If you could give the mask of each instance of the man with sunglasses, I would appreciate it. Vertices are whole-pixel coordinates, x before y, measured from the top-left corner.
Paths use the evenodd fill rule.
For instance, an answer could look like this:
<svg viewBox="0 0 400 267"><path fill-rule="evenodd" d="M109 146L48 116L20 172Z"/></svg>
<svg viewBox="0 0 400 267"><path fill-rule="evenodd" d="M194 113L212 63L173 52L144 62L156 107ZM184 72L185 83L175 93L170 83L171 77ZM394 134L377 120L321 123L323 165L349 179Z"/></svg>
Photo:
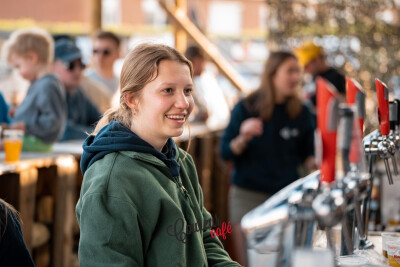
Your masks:
<svg viewBox="0 0 400 267"><path fill-rule="evenodd" d="M85 71L85 75L89 78L106 86L109 90L110 94L114 94L117 90L119 86L119 78L115 75L114 70L114 62L119 58L120 52L120 40L118 36L111 32L101 31L95 35L93 42L93 50L92 59L93 67Z"/></svg>
<svg viewBox="0 0 400 267"><path fill-rule="evenodd" d="M62 138L62 141L77 139L86 139L88 131L90 133L93 129L93 125L100 119L101 115L98 110L82 91L80 84L82 76L82 71L84 70L85 66L82 61L82 57L81 52L72 40L68 39L60 39L55 44L55 52L54 56L55 60L53 64L53 72L58 76L66 91L66 99L68 111L68 117L66 129Z"/></svg>

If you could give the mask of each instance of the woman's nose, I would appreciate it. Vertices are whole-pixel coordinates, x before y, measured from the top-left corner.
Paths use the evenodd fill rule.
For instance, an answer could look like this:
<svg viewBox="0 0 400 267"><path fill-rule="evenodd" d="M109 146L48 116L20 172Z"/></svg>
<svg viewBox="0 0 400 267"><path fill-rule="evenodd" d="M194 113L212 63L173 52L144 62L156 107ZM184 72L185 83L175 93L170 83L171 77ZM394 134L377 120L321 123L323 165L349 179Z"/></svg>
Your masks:
<svg viewBox="0 0 400 267"><path fill-rule="evenodd" d="M177 96L176 100L175 105L180 108L188 108L189 106L189 101L188 96L187 96L183 93L179 93Z"/></svg>

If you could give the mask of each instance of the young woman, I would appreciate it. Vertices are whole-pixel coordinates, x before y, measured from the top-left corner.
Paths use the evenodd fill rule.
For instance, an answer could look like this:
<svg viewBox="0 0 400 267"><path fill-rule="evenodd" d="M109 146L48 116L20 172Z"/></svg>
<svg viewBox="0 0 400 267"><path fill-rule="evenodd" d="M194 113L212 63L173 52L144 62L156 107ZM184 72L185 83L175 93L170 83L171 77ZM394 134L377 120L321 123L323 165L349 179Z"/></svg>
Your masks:
<svg viewBox="0 0 400 267"><path fill-rule="evenodd" d="M0 198L0 266L4 267L23 266L30 267L34 267L35 265L27 248L24 241L20 224L17 213L14 208Z"/></svg>
<svg viewBox="0 0 400 267"><path fill-rule="evenodd" d="M93 134L85 142L81 165L84 178L79 201L76 210L81 232L79 248L79 259L82 266L241 266L231 260L218 239L211 235L210 221L212 216L203 207L203 197L192 158L176 146L172 138L181 135L186 121L193 108L192 87L192 67L189 61L174 49L163 45L141 44L127 55L122 69L120 83L121 93L119 109L106 113L97 126Z"/></svg>
<svg viewBox="0 0 400 267"><path fill-rule="evenodd" d="M299 82L300 72L297 59L292 53L280 51L271 53L269 59L267 60L259 89L254 92L236 105L231 114L231 120L222 139L221 148L222 157L227 160L233 160L234 168L229 196L230 210L230 218L233 228L234 243L237 247L238 261L244 265L245 259L244 248L240 230L240 220L247 212L264 202L267 198L300 177L296 169L305 162L308 168L313 167L313 124L311 114L297 96L296 91Z"/></svg>

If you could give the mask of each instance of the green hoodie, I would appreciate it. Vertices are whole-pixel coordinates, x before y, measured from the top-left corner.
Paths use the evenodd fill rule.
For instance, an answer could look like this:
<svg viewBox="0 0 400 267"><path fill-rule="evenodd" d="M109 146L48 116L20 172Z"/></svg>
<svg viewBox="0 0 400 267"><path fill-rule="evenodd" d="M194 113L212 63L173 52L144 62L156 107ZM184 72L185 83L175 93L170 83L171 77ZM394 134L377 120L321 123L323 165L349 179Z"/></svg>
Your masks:
<svg viewBox="0 0 400 267"><path fill-rule="evenodd" d="M210 213L204 208L202 191L198 182L197 173L192 158L174 144L177 151L176 159L180 166L179 176L172 177L170 168L160 159L149 153L126 151L110 153L93 163L85 173L79 201L76 208L76 212L81 230L79 249L80 267L94 266L241 266L231 260L218 238L212 238L209 223L211 217Z"/></svg>

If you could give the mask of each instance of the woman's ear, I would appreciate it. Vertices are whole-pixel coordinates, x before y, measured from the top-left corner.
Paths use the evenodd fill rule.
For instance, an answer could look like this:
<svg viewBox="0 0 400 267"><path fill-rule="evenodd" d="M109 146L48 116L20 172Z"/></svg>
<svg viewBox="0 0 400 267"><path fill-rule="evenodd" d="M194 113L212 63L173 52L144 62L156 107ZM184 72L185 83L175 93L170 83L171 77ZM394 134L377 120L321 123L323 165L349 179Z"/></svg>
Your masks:
<svg viewBox="0 0 400 267"><path fill-rule="evenodd" d="M124 100L126 105L132 110L134 110L136 108L137 104L137 98L136 98L134 93L127 93L126 95L125 93Z"/></svg>

